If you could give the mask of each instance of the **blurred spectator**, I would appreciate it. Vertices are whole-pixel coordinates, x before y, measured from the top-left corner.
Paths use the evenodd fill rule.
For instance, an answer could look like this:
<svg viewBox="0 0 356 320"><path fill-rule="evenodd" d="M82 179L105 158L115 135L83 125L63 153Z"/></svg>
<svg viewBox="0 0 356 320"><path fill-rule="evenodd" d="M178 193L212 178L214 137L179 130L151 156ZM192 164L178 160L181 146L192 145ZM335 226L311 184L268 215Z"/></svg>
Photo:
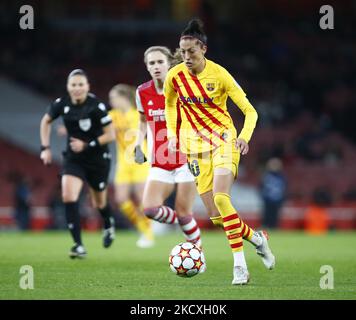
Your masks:
<svg viewBox="0 0 356 320"><path fill-rule="evenodd" d="M14 201L15 219L20 230L26 230L30 229L30 195L31 197L30 188L27 179L20 175L16 179Z"/></svg>
<svg viewBox="0 0 356 320"><path fill-rule="evenodd" d="M324 164L331 166L336 166L340 164L340 162L343 158L343 153L341 147L337 145L328 143L326 147L324 152L323 159Z"/></svg>
<svg viewBox="0 0 356 320"><path fill-rule="evenodd" d="M319 206L328 206L332 204L332 196L330 191L325 187L319 187L315 189L313 193L313 203Z"/></svg>
<svg viewBox="0 0 356 320"><path fill-rule="evenodd" d="M8 14L15 14L17 6L8 0L6 6L14 6L0 20L0 34L4 50L0 50L0 68L4 74L52 97L58 94L58 83L73 65L80 65L93 75L91 80L97 89L98 96L106 96L107 90L115 81L136 84L142 82L145 76L142 72L142 50L149 44L160 42L173 48L176 42L177 33L176 29L181 19L186 20L195 15L202 17L206 24L210 43L219 50L209 50L209 57L218 61L225 60L230 71L248 91L253 103L259 112L259 127L266 127L294 121L301 110L308 110L318 117L323 114L329 115L331 129L337 129L356 141L356 135L353 129L356 96L354 76L356 68L355 58L356 47L352 30L356 12L352 6L352 1L339 1L340 8L344 7L336 29L331 32L321 34L309 12L310 8L299 8L298 16L289 17L287 8L272 11L266 1L251 1L255 5L247 6L231 1L226 2L177 0L169 1L136 0L120 4L112 2L105 4L94 2L89 6L74 5L73 1L63 0L61 6L65 16L55 14L56 7L48 3L48 10L40 10L36 22L37 33L25 33L17 28L13 29L11 21L16 21ZM78 27L74 31L68 21L74 21ZM239 41L230 41L232 33ZM167 20L171 20L168 28L163 27ZM36 69L40 62L41 72Z"/></svg>
<svg viewBox="0 0 356 320"><path fill-rule="evenodd" d="M286 197L287 187L287 183L286 178L283 173L283 166L281 160L277 158L271 158L267 163L266 167L266 171L262 179L261 188L261 193L264 205L263 214L263 218L262 222L263 226L272 229L276 228L278 225L280 211Z"/></svg>
<svg viewBox="0 0 356 320"><path fill-rule="evenodd" d="M331 204L332 201L330 192L325 188L316 188L313 194L313 199L312 203L307 210L305 214L304 221L304 226L307 233L315 235L324 234L328 231L330 223L330 219L327 211L326 206Z"/></svg>
<svg viewBox="0 0 356 320"><path fill-rule="evenodd" d="M269 159L274 158L284 159L285 157L285 146L280 142L276 141L274 142L273 142L269 145L262 146L258 151L258 161L259 165L264 166L264 165Z"/></svg>
<svg viewBox="0 0 356 320"><path fill-rule="evenodd" d="M308 161L319 161L323 160L324 156L324 144L326 136L319 128L318 126L314 126L303 133L297 141L296 144L296 149L299 155L303 158Z"/></svg>
<svg viewBox="0 0 356 320"><path fill-rule="evenodd" d="M346 191L343 195L343 200L349 202L356 202L356 185L351 185Z"/></svg>

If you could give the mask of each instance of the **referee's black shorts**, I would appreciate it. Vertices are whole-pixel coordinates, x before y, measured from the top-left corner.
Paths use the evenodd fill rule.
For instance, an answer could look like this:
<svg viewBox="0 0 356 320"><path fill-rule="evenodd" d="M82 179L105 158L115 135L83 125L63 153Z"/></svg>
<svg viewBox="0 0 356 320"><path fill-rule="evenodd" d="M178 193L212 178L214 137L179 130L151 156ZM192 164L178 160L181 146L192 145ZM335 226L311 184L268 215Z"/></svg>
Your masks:
<svg viewBox="0 0 356 320"><path fill-rule="evenodd" d="M62 170L62 175L72 175L77 177L88 183L91 188L97 191L103 191L107 186L109 176L110 168L110 159L97 159L94 163L93 161L89 162L76 159L71 159L67 157L64 157L63 169Z"/></svg>

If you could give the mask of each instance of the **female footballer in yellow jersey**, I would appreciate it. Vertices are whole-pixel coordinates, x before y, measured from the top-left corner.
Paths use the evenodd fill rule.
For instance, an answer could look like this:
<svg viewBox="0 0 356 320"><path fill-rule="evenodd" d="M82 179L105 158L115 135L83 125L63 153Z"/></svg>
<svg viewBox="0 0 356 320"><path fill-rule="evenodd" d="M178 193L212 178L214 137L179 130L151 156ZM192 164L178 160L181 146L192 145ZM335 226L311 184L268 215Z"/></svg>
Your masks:
<svg viewBox="0 0 356 320"><path fill-rule="evenodd" d="M137 135L137 128L139 120L139 114L136 110L135 103L135 88L125 84L118 84L112 88L109 94L110 103L113 109L109 112L116 131L116 138L117 160L115 180L115 193L116 201L121 212L124 213L141 234L141 236L137 242L137 246L144 248L151 247L154 243L151 221L145 216L141 207L143 191L149 168L148 163L140 165L134 161L134 148Z"/></svg>
<svg viewBox="0 0 356 320"><path fill-rule="evenodd" d="M269 248L267 235L264 231L256 232L247 226L238 215L237 211L232 205L230 198L231 187L237 175L240 155L246 155L249 149L248 143L251 137L257 121L257 113L246 97L244 92L228 71L221 66L205 58L205 54L207 50L207 37L202 28L201 20L191 20L181 35L179 45L183 61L169 71L164 84L164 91L166 103L166 117L169 143L168 148L172 153L176 150L178 141L180 150L187 154L190 168L196 179L198 191L214 224L223 226L233 253L234 263L232 284L246 284L249 280L249 275L243 251L243 238L255 245L257 253L262 256L263 262L268 269L273 269L275 262L275 258ZM225 102L229 96L245 115L244 126L238 136ZM178 138L176 135L177 122L177 98L181 101L180 112L182 120Z"/></svg>

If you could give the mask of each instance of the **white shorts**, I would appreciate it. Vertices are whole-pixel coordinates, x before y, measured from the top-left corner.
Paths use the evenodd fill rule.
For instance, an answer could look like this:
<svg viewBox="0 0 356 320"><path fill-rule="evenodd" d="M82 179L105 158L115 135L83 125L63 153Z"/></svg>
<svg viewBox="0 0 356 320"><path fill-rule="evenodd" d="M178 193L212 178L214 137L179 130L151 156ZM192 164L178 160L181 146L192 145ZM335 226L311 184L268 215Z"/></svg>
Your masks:
<svg viewBox="0 0 356 320"><path fill-rule="evenodd" d="M190 182L194 182L195 180L194 176L191 173L188 167L187 163L182 166L176 169L172 170L171 171L156 167L151 167L149 171L148 180L158 181L171 184L180 183Z"/></svg>

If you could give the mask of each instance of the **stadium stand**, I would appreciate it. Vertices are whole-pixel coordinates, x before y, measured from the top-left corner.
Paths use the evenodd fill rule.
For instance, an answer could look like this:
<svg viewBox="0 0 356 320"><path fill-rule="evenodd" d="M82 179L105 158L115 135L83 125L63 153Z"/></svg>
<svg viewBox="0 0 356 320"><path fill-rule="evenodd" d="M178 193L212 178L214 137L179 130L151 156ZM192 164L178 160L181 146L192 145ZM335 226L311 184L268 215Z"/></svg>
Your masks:
<svg viewBox="0 0 356 320"><path fill-rule="evenodd" d="M276 0L265 4L261 1L254 7L245 6L244 11L232 12L236 18L222 21L210 13L215 10L226 10L228 5L217 8L212 2L201 1L201 5L189 8L189 12L203 17L206 22L209 36L209 46L208 57L225 65L248 93L251 101L259 113L259 122L253 139L248 157L242 161L239 182L243 185L253 186L257 192L264 165L271 156L282 158L289 185L289 196L283 213L286 218L280 225L286 228L302 226L303 211L312 201L315 190L323 187L330 195L333 215L337 218L337 212L344 212L343 221L338 226L356 228L356 210L352 204L355 199L356 173L354 166L356 159L356 133L354 126L356 95L356 60L356 45L352 31L353 11L347 11L352 2L346 1L338 8L343 11L343 21L338 21L339 27L331 32L324 32L307 16L302 23L298 20L303 15L303 6L298 6L298 19L293 15L293 11ZM120 1L120 7L113 1L82 5L85 1L72 2L63 0L56 8L36 0L35 5L44 7L44 13L36 22L41 32L9 34L0 29L4 49L0 53L0 66L3 77L0 82L2 98L8 96L6 107L1 109L1 185L0 206L11 206L11 186L4 177L12 169L23 170L31 174L33 179L43 180L43 169L36 155L30 155L8 143L9 139L36 154L38 147L38 129L39 117L48 101L62 94L68 72L77 66L87 70L93 87L100 98L106 100L108 90L114 83L123 82L135 85L147 80L142 58L145 48L154 44L164 44L174 49L177 45L177 32L184 23L169 2L137 1L131 6L128 1ZM32 104L29 99L16 93L21 102L16 105L9 103L14 96L9 85L15 82L43 99ZM45 205L46 192L56 179L54 167L49 174L50 185L45 182L34 194L34 204ZM238 110L231 110L237 125L241 126L241 116ZM318 6L319 2L304 1L306 6ZM90 24L82 17L90 15ZM2 25L6 26L8 19L2 19ZM14 113L26 116L13 118ZM148 15L156 21L145 19ZM24 122L14 125L15 120ZM336 211L341 206L346 210ZM258 224L258 213L254 221ZM10 128L23 128L16 131Z"/></svg>

